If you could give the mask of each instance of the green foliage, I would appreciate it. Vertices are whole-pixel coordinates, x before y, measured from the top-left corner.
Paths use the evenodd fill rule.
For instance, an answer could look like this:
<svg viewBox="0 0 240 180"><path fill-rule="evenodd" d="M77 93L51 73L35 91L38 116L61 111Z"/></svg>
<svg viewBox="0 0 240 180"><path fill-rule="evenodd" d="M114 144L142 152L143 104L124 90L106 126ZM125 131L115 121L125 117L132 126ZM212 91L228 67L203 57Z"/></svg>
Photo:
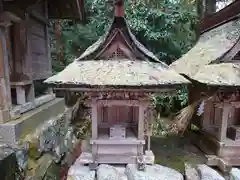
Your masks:
<svg viewBox="0 0 240 180"><path fill-rule="evenodd" d="M176 93L171 95L169 95L153 96L152 99L153 105L157 112L158 112L162 115L160 116L167 116L172 115L169 113L174 113L178 111L184 107L188 104L188 92L186 87L184 85L182 88L178 89Z"/></svg>
<svg viewBox="0 0 240 180"><path fill-rule="evenodd" d="M156 1L142 0L134 1L130 0L125 2L126 15L130 28L141 42L158 56L162 60L169 64L178 58L190 48L191 48L196 39L195 30L195 26L197 19L196 9L194 5L184 1L154 0ZM67 64L72 61L73 56L78 56L90 45L106 32L109 27L113 17L113 6L104 0L87 0L85 5L86 9L87 23L83 24L76 23L72 21L61 21L62 31L62 41L64 45L64 55ZM56 42L53 37L52 44L53 59L57 60L55 54L56 50ZM58 71L62 69L62 67L58 67L54 61L53 65L55 70ZM55 22L51 22L51 29L54 29Z"/></svg>

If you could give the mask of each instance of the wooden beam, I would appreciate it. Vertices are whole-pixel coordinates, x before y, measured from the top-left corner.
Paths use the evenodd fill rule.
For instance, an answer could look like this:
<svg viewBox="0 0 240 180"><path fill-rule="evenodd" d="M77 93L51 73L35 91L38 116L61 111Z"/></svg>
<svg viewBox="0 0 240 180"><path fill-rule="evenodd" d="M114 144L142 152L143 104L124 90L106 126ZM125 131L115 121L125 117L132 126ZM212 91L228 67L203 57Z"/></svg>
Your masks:
<svg viewBox="0 0 240 180"><path fill-rule="evenodd" d="M238 0L235 1L223 9L218 12L217 12L212 15L208 17L207 17L200 22L201 33L203 33L210 30L211 29L215 27L225 23L229 21L239 17L240 11L240 1Z"/></svg>
<svg viewBox="0 0 240 180"><path fill-rule="evenodd" d="M117 91L134 92L157 92L162 93L164 92L169 93L176 92L176 89L160 88L152 88L154 89L141 88L136 89L130 88L124 88L126 89L122 88L76 88L66 87L64 88L55 88L53 89L60 90L65 90L74 91L91 92L99 92L103 91L101 92L108 91Z"/></svg>
<svg viewBox="0 0 240 180"><path fill-rule="evenodd" d="M6 40L6 29L4 28L0 28L0 123L2 123L10 120L11 99L10 87L9 72L9 66Z"/></svg>
<svg viewBox="0 0 240 180"><path fill-rule="evenodd" d="M237 43L235 43L235 45L222 57L218 60L214 61L217 62L228 62L232 63L234 62L233 58L237 55L238 52L239 54L240 48L240 39L239 37ZM237 61L238 63L240 62L238 61ZM239 8L240 10L240 7Z"/></svg>
<svg viewBox="0 0 240 180"><path fill-rule="evenodd" d="M96 103L98 106L139 106L140 104L141 103L137 100L97 100Z"/></svg>
<svg viewBox="0 0 240 180"><path fill-rule="evenodd" d="M240 101L230 101L232 102L228 102L230 106L234 107L235 108L240 108ZM224 108L226 103L227 102L213 102L214 106L215 107L220 108Z"/></svg>
<svg viewBox="0 0 240 180"><path fill-rule="evenodd" d="M38 21L46 25L49 25L49 21L48 20L45 16L46 15L43 15L38 12L34 10L28 10L27 13Z"/></svg>

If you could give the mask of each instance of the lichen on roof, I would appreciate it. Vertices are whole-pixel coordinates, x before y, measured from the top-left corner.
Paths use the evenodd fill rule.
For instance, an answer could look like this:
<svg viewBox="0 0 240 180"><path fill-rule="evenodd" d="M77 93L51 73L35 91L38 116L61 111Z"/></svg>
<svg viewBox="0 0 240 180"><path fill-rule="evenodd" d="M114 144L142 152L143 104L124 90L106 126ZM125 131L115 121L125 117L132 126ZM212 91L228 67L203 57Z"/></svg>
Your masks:
<svg viewBox="0 0 240 180"><path fill-rule="evenodd" d="M116 28L120 28L124 33L124 34L130 38L129 41L133 41L129 44L135 45L137 49L139 49L141 53L142 53L150 59L149 60L153 59L151 60L164 64L167 68L167 65L163 62L162 62L150 51L146 48L139 42L131 31L129 27L125 18L121 17L115 17L112 24L107 32L102 36L92 45L88 47L85 51L77 60L89 59L89 56L92 54L96 53L101 50L102 47L108 38L114 31Z"/></svg>
<svg viewBox="0 0 240 180"><path fill-rule="evenodd" d="M75 61L68 66L61 72L51 77L44 82L54 84L70 84L86 86L112 86L110 85L119 86L155 86L162 85L181 84L185 84L190 82L186 79L172 70L162 68L161 64L157 63L149 62L145 61L124 59L117 60L97 60L99 61L91 60Z"/></svg>
<svg viewBox="0 0 240 180"><path fill-rule="evenodd" d="M197 73L199 69L219 59L233 47L238 40L240 36L240 19L236 19L219 26L213 29L202 34L199 39L195 46L184 55L181 58L170 65L170 68L175 70L179 73L186 75L191 78L193 78L196 73Z"/></svg>
<svg viewBox="0 0 240 180"><path fill-rule="evenodd" d="M193 79L195 79L202 83L204 83L210 85L232 86L240 86L240 63L223 63L219 64L215 64L207 65L199 69L199 71L193 77Z"/></svg>
<svg viewBox="0 0 240 180"><path fill-rule="evenodd" d="M190 82L173 70L170 70L168 66L163 62L159 60L156 56L142 45L131 32L124 17L115 17L109 31L90 47L78 58L61 72L47 79L45 83L53 84L87 86L87 87L98 86L129 86L150 86L173 85L186 84ZM106 51L109 46L115 39L118 32L120 36L126 43L126 48L132 52L133 56L115 56L109 59L108 57L99 55ZM119 39L116 40L118 44Z"/></svg>

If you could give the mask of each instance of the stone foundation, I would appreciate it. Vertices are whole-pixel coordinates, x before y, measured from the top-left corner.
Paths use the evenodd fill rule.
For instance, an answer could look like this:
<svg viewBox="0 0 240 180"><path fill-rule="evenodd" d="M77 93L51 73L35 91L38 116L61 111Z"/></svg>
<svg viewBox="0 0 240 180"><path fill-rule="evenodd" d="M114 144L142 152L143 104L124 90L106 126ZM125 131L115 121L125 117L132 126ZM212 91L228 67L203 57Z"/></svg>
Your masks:
<svg viewBox="0 0 240 180"><path fill-rule="evenodd" d="M15 144L22 138L28 134L30 134L40 125L44 122L52 118L53 118L59 114L64 112L64 100L59 98L56 99L45 104L37 108L22 115L19 119L13 120L3 124L0 124L0 132L1 142L13 145Z"/></svg>

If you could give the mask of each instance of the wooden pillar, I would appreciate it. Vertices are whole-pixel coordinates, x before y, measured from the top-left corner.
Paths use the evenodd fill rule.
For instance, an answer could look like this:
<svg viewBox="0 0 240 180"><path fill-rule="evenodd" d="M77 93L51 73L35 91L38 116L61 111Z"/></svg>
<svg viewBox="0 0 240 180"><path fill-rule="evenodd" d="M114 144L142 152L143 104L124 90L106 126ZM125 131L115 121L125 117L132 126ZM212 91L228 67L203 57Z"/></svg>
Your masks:
<svg viewBox="0 0 240 180"><path fill-rule="evenodd" d="M16 86L16 91L17 99L17 103L18 105L22 105L26 103L25 87L23 86Z"/></svg>
<svg viewBox="0 0 240 180"><path fill-rule="evenodd" d="M3 123L10 120L11 99L10 87L9 72L8 56L6 44L6 31L5 27L0 27L0 123Z"/></svg>
<svg viewBox="0 0 240 180"><path fill-rule="evenodd" d="M27 35L26 26L25 28L26 22L24 21L19 22L21 23L17 23L13 25L14 38L13 39L13 57L14 67L12 79L15 82L26 80L30 80L29 76L29 72L28 71L32 68L28 67L31 65L28 63L27 52Z"/></svg>
<svg viewBox="0 0 240 180"><path fill-rule="evenodd" d="M29 28L26 22L30 22L30 19L29 14L25 13L25 20L26 18L24 29L25 27L26 43L26 50L25 59L26 57L25 65L23 65L27 68L24 73L27 74L27 78L28 78L33 82L27 86L27 93L26 98L27 102L33 102L35 99L35 91L33 79L33 73L32 64L33 58L32 60L31 40L31 33L30 29L32 28Z"/></svg>
<svg viewBox="0 0 240 180"><path fill-rule="evenodd" d="M153 116L152 113L154 112L150 112L150 119L148 119L148 129L147 129L148 143L147 150L150 151L151 149L151 139L153 126L152 121Z"/></svg>
<svg viewBox="0 0 240 180"><path fill-rule="evenodd" d="M47 25L46 25L44 29L46 36L46 42L45 40L46 45L47 49L46 47L47 57L49 61L48 60L49 72L50 70L52 74L52 63L51 59L50 42L49 29ZM49 2L45 1L45 18L48 19L48 3Z"/></svg>
<svg viewBox="0 0 240 180"><path fill-rule="evenodd" d="M148 139L147 150L150 151L151 149L151 137L149 133L148 135Z"/></svg>
<svg viewBox="0 0 240 180"><path fill-rule="evenodd" d="M219 137L220 142L221 141L224 141L226 138L226 136L228 124L229 112L230 114L231 107L230 103L224 102L223 107L223 112L222 117L220 121Z"/></svg>
<svg viewBox="0 0 240 180"><path fill-rule="evenodd" d="M201 125L203 130L208 130L210 128L210 124L211 118L213 118L211 115L211 114L213 110L213 105L211 100L206 100L204 103L204 108L203 117L201 121Z"/></svg>
<svg viewBox="0 0 240 180"><path fill-rule="evenodd" d="M139 112L138 127L138 139L140 140L144 140L144 116L146 108L146 106L142 101L139 106ZM143 144L140 144L138 147L138 154L141 155L143 154Z"/></svg>
<svg viewBox="0 0 240 180"><path fill-rule="evenodd" d="M92 100L91 107L91 118L92 124L91 122L92 126L92 140L96 140L98 137L98 119L97 114L98 116L98 110L96 100ZM92 146L92 152L94 160L96 160L97 152L97 146L98 145L94 144Z"/></svg>
<svg viewBox="0 0 240 180"><path fill-rule="evenodd" d="M28 84L27 91L27 93L26 98L27 102L33 102L35 99L35 90L34 85L32 82L29 86Z"/></svg>
<svg viewBox="0 0 240 180"><path fill-rule="evenodd" d="M33 82L29 83L29 81L32 81L32 74L33 76L32 67L31 46L30 39L30 35L29 28L27 23L29 22L29 16L26 12L25 16L25 20L20 21L20 22L13 25L13 65L11 77L11 82L22 83L27 85L16 86L17 101L18 102L16 103L21 105L27 102L33 102L35 98L34 87L34 86Z"/></svg>

